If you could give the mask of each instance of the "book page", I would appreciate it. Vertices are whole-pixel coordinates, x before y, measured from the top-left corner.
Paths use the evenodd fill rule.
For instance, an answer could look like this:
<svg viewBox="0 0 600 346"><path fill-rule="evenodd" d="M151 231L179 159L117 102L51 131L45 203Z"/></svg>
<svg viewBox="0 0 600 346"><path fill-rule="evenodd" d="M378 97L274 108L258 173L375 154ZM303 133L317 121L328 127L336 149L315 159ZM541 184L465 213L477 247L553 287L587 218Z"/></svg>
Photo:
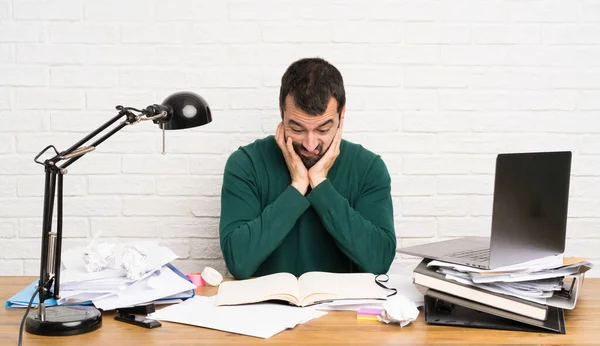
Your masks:
<svg viewBox="0 0 600 346"><path fill-rule="evenodd" d="M340 299L386 299L389 292L379 286L375 282L375 275L368 273L338 273L316 272L309 272L304 274L298 279L300 295L300 300L303 306L309 305L316 302Z"/></svg>
<svg viewBox="0 0 600 346"><path fill-rule="evenodd" d="M299 296L298 283L296 277L289 273L277 273L261 277L235 281L227 281L220 284L216 301L216 305L233 305L253 303L275 299L284 300L296 305L300 304L298 297Z"/></svg>

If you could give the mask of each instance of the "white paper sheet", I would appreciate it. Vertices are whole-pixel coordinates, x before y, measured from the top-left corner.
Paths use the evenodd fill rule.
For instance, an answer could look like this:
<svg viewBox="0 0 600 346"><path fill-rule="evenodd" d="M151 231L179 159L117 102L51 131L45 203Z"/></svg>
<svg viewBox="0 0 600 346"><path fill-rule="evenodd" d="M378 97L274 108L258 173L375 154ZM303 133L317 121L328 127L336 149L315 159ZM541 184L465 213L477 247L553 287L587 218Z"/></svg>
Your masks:
<svg viewBox="0 0 600 346"><path fill-rule="evenodd" d="M528 270L526 271L531 272L560 267L563 263L563 257L562 253L557 255L549 256L504 267L500 267L487 270L446 262L435 260L428 263L426 266L449 267L462 272L474 272L478 273L495 272L502 272L519 271Z"/></svg>
<svg viewBox="0 0 600 346"><path fill-rule="evenodd" d="M412 276L405 275L401 274L388 274L390 280L386 283L383 283L388 287L392 287L397 289L397 294L405 297L409 300L415 303L417 307L424 305L424 297L423 293L419 291L413 282Z"/></svg>
<svg viewBox="0 0 600 346"><path fill-rule="evenodd" d="M534 298L530 300L537 302L541 304L546 304L550 306L553 306L564 309L571 310L575 308L578 298L580 290L583 284L584 278L584 274L578 274L570 277L575 278L575 282L572 290L572 294L568 297L564 297L560 295L553 295L552 297L544 299L543 298L539 299Z"/></svg>
<svg viewBox="0 0 600 346"><path fill-rule="evenodd" d="M214 306L215 297L209 297L197 296L184 302L161 309L147 316L153 319L191 325L262 338L269 338L288 328L293 328L297 325L322 316L328 313L308 308L299 308L295 306L265 303L234 306Z"/></svg>
<svg viewBox="0 0 600 346"><path fill-rule="evenodd" d="M483 275L473 274L471 275L473 282L477 283L494 282L500 281L505 282L515 282L556 278L582 273L591 268L591 263L586 261L581 263L581 264L569 266L561 268L551 269L533 272L534 273L520 271L518 272L507 273L496 275Z"/></svg>
<svg viewBox="0 0 600 346"><path fill-rule="evenodd" d="M113 277L109 278L106 278L94 280L78 281L67 282L65 283L61 282L60 288L61 292L66 291L88 291L97 292L112 291L116 291L124 289L134 283L134 280L123 277Z"/></svg>
<svg viewBox="0 0 600 346"><path fill-rule="evenodd" d="M306 308L313 308L318 310L329 311L357 311L363 308L382 308L386 300L375 300L366 299L362 300L339 300L318 304Z"/></svg>
<svg viewBox="0 0 600 346"><path fill-rule="evenodd" d="M107 296L111 295L112 293L93 292L77 291L61 291L61 298L57 301L58 305L73 304L91 301L95 299L100 299Z"/></svg>
<svg viewBox="0 0 600 346"><path fill-rule="evenodd" d="M97 308L105 310L112 310L121 307L132 306L145 303L195 289L195 285L183 278L166 266L164 266L153 275L135 283L125 290L101 299L91 300Z"/></svg>
<svg viewBox="0 0 600 346"><path fill-rule="evenodd" d="M489 291L501 294L508 295L528 300L532 300L535 298L548 298L552 296L552 292L539 291L535 292L529 292L525 291L517 290L505 284L501 283L494 283L476 284L471 280L449 274L445 274L446 279L452 280L463 284L473 286Z"/></svg>

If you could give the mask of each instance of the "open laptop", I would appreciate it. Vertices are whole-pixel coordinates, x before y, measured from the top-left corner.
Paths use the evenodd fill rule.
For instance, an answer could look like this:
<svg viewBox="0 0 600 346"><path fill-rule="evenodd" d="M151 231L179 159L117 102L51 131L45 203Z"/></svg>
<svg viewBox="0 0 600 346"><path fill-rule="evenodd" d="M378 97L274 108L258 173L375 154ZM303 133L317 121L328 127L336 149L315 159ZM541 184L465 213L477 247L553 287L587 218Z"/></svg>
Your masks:
<svg viewBox="0 0 600 346"><path fill-rule="evenodd" d="M572 153L568 151L557 152L507 153L497 155L494 187L491 237L468 237L397 249L401 253L484 269L493 269L544 257L563 253L565 248L568 202Z"/></svg>

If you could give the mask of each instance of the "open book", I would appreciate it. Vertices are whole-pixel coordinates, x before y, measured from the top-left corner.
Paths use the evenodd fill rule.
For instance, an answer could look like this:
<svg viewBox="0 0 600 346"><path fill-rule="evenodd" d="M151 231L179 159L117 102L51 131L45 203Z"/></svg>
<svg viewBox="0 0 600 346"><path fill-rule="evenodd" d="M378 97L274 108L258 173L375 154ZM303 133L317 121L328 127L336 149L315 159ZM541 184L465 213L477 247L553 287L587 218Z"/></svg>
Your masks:
<svg viewBox="0 0 600 346"><path fill-rule="evenodd" d="M297 278L289 273L278 273L246 280L224 282L220 285L216 299L216 305L236 305L253 303L271 300L282 300L297 306L306 306L322 302L343 299L386 299L389 293L385 288L381 287L376 283L374 274L366 273L349 273L308 272Z"/></svg>

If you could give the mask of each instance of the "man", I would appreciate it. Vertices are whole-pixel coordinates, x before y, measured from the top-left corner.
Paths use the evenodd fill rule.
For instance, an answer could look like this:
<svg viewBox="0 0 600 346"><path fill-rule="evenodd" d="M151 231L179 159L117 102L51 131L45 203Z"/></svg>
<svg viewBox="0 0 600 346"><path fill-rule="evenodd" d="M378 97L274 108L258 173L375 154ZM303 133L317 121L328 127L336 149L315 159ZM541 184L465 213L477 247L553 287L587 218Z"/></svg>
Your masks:
<svg viewBox="0 0 600 346"><path fill-rule="evenodd" d="M344 272L369 272L378 274L387 272L394 258L396 245L389 175L383 159L359 145L341 139L345 109L345 93L342 76L336 68L323 59L311 58L294 62L283 75L279 100L282 120L275 134L238 149L229 158L225 167L222 191L220 229L221 247L228 270L237 280L280 272L288 272L298 276L309 271Z"/></svg>

